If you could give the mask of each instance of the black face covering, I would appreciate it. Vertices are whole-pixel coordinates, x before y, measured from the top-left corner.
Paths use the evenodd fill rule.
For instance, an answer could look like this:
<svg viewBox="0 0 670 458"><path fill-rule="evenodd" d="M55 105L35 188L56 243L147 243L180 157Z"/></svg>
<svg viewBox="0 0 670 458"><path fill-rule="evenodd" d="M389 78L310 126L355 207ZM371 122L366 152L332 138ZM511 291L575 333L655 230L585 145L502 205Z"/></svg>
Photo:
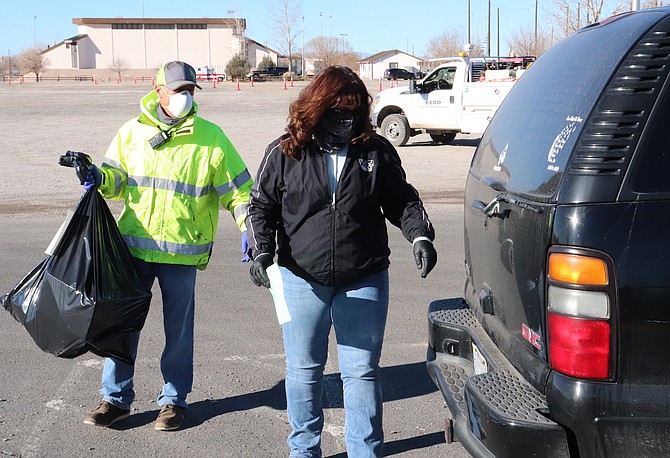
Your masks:
<svg viewBox="0 0 670 458"><path fill-rule="evenodd" d="M350 111L331 108L326 111L320 120L314 133L313 137L318 146L325 152L332 153L340 150L347 145L353 137L353 132L359 116Z"/></svg>

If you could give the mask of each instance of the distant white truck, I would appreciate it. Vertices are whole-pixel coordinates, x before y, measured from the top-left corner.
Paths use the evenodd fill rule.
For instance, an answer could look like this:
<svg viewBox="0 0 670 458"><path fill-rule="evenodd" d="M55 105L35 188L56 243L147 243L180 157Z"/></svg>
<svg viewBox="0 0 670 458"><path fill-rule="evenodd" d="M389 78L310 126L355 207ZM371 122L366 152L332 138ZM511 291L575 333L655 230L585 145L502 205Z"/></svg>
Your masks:
<svg viewBox="0 0 670 458"><path fill-rule="evenodd" d="M526 68L534 61L535 57L508 57L504 58L482 57L455 57L446 59L419 82L410 80L408 87L396 87L379 92L374 99L372 110L372 123L381 130L381 134L395 146L404 146L411 136L421 133L428 133L435 143L450 143L458 133L483 133L498 107Z"/></svg>

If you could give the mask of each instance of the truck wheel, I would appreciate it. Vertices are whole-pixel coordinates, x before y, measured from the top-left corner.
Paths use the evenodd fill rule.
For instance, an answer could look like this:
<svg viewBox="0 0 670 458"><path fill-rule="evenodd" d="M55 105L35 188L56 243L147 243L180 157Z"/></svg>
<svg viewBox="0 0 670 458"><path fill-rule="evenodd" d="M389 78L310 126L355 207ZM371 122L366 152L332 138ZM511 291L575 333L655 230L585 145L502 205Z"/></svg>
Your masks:
<svg viewBox="0 0 670 458"><path fill-rule="evenodd" d="M218 78L218 82L223 82L225 79L225 77L223 76L219 76Z"/></svg>
<svg viewBox="0 0 670 458"><path fill-rule="evenodd" d="M393 146L402 146L406 144L410 136L410 128L406 117L401 114L392 114L384 118L381 126L382 134Z"/></svg>
<svg viewBox="0 0 670 458"><path fill-rule="evenodd" d="M455 139L456 133L446 133L444 134L429 134L434 143L448 144L450 143Z"/></svg>

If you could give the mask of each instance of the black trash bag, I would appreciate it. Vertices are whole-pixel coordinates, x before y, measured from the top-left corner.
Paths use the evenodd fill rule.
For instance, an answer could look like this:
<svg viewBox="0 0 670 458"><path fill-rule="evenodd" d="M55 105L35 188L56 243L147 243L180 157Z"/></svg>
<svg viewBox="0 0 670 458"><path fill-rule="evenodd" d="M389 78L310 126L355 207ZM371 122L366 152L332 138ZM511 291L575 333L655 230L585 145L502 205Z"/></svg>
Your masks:
<svg viewBox="0 0 670 458"><path fill-rule="evenodd" d="M115 220L102 196L94 188L84 194L53 252L16 284L10 292L0 298L2 305L18 321L22 323L41 350L63 358L74 358L89 351L100 356L112 356L134 365L130 347L142 328L148 313L152 293L144 289L134 267L130 252L122 239Z"/></svg>

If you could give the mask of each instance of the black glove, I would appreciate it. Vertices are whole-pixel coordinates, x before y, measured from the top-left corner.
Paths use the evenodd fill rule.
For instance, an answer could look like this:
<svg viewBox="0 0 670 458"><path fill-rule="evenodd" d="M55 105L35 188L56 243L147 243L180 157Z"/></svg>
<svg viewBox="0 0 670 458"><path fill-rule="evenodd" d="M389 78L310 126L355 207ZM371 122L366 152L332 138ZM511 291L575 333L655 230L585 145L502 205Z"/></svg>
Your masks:
<svg viewBox="0 0 670 458"><path fill-rule="evenodd" d="M267 274L266 270L273 262L273 256L268 253L263 253L256 257L250 267L250 275L253 282L258 286L263 286L270 289L270 281Z"/></svg>
<svg viewBox="0 0 670 458"><path fill-rule="evenodd" d="M421 270L421 277L425 278L434 267L437 261L437 253L432 242L425 240L420 240L413 244L413 251L417 268Z"/></svg>
<svg viewBox="0 0 670 458"><path fill-rule="evenodd" d="M90 167L92 164L92 160L90 156L84 153L72 151L67 151L65 154L60 156L59 161L59 165L69 167L74 167L76 174L80 181L80 184L84 185L86 179L90 172Z"/></svg>

